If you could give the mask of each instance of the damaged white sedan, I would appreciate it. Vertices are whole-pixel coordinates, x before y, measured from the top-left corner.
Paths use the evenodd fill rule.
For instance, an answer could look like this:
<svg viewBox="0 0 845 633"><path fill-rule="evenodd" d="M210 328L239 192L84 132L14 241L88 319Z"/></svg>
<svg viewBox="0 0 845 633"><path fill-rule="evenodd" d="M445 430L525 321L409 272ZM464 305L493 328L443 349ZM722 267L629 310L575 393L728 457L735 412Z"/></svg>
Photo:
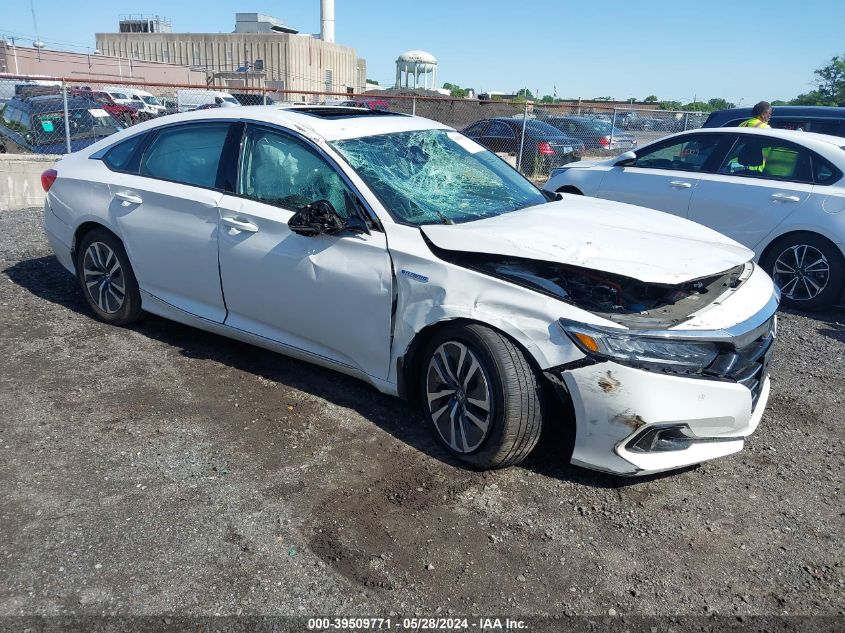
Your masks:
<svg viewBox="0 0 845 633"><path fill-rule="evenodd" d="M129 128L65 158L43 175L45 230L59 261L77 277L86 300L97 317L112 324L129 324L146 311L354 375L387 393L419 401L436 439L452 454L480 469L518 464L537 445L544 425L565 425L573 441L560 451L575 464L621 474L640 474L677 468L738 451L760 421L770 391L767 370L774 338L778 295L769 277L752 262L752 251L701 225L655 211L631 214L620 203L545 194L493 154L448 127L425 119L351 107L261 107L211 110L165 117Z"/></svg>

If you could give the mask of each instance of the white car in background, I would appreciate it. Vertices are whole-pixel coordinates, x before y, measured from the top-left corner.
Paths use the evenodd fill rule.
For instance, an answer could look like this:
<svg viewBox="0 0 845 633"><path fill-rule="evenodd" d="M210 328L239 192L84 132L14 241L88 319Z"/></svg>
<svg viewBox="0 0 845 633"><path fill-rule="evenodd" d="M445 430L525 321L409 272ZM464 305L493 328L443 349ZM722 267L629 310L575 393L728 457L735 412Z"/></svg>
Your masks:
<svg viewBox="0 0 845 633"><path fill-rule="evenodd" d="M150 92L127 85L122 86L105 86L101 89L107 93L118 103L132 107L137 110L141 119L144 120L166 114L166 107L159 101L157 97Z"/></svg>
<svg viewBox="0 0 845 633"><path fill-rule="evenodd" d="M754 250L757 259L782 290L785 306L819 310L841 301L845 277L845 138L786 130L743 128L708 128L672 135L642 148L608 160L576 162L552 171L544 189L556 192L582 194L656 209L692 220L720 232Z"/></svg>
<svg viewBox="0 0 845 633"><path fill-rule="evenodd" d="M104 322L128 325L146 311L325 366L362 379L383 392L419 401L435 438L452 454L480 469L520 463L538 443L543 424L564 424L572 441L564 456L578 464L620 474L639 474L676 468L739 451L762 417L769 392L768 364L772 352L778 296L769 276L751 261L753 252L722 235L686 220L610 202L545 194L489 151L449 127L426 119L355 107L250 107L209 109L142 123L66 157L43 175L45 231L59 261L74 275L91 310Z"/></svg>

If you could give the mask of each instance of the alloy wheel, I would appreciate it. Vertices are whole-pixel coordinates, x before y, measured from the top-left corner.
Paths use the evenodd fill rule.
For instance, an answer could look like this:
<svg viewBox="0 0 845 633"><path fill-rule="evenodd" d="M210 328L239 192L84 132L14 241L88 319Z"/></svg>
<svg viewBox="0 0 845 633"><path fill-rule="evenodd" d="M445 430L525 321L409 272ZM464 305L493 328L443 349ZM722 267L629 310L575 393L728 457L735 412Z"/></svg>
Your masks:
<svg viewBox="0 0 845 633"><path fill-rule="evenodd" d="M487 437L491 428L493 403L489 379L485 370L475 353L464 344L456 341L446 341L434 351L428 365L426 381L426 394L430 416L439 435L448 446L457 453L470 453L478 449Z"/></svg>
<svg viewBox="0 0 845 633"><path fill-rule="evenodd" d="M826 287L830 278L830 265L824 254L815 247L805 244L797 244L788 247L780 253L775 261L772 278L784 296L794 301L809 301L818 296Z"/></svg>
<svg viewBox="0 0 845 633"><path fill-rule="evenodd" d="M93 301L104 313L111 314L118 312L123 305L126 297L125 278L118 258L112 249L103 242L92 242L85 251L83 262L83 279L86 290Z"/></svg>

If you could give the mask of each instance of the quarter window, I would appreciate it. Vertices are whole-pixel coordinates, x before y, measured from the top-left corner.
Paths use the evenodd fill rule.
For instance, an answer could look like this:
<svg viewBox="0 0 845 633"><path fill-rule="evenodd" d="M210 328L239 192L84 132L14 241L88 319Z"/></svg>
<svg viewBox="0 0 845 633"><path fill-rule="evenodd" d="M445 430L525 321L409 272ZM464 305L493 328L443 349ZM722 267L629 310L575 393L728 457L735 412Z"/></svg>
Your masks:
<svg viewBox="0 0 845 633"><path fill-rule="evenodd" d="M248 126L245 135L238 184L238 193L247 197L291 210L296 210L308 204L321 200L328 200L340 215L347 217L354 212L353 204L354 196L336 170L314 150L302 142L288 135L258 126Z"/></svg>
<svg viewBox="0 0 845 633"><path fill-rule="evenodd" d="M809 183L813 183L809 152L797 145L779 140L770 140L754 135L742 136L737 141L727 155L719 169L721 174Z"/></svg>
<svg viewBox="0 0 845 633"><path fill-rule="evenodd" d="M691 137L686 137L682 140L661 144L655 147L647 149L639 153L635 166L645 168L690 171L698 172L703 171L707 162L722 139L719 135L696 135Z"/></svg>
<svg viewBox="0 0 845 633"><path fill-rule="evenodd" d="M203 187L215 188L222 149L229 129L229 123L206 123L165 129L159 132L146 152L142 161L140 171L140 175Z"/></svg>
<svg viewBox="0 0 845 633"><path fill-rule="evenodd" d="M102 159L108 167L117 171L124 171L137 172L138 166L136 159L134 166L131 165L132 160L143 141L146 136L145 134L138 134L129 139L118 144L111 148Z"/></svg>

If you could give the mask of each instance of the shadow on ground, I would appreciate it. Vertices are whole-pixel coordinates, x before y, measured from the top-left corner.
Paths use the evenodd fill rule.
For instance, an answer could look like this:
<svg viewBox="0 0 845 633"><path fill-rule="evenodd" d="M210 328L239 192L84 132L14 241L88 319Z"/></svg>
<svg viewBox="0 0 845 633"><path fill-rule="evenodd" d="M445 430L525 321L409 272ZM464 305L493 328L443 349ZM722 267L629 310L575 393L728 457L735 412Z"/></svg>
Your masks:
<svg viewBox="0 0 845 633"><path fill-rule="evenodd" d="M132 330L177 349L186 358L210 360L310 394L339 406L353 410L399 440L432 457L455 467L469 469L466 465L452 458L432 439L419 412L407 402L382 394L360 380L266 350L148 314L143 320L131 326ZM678 472L634 478L626 478L593 471L568 464L562 455L568 442L566 430L561 424L548 424L538 447L521 466L544 476L598 488L621 488L645 483L668 476L676 476ZM66 271L54 256L45 256L17 262L2 271L10 280L33 295L94 320L93 314L84 300L73 276ZM398 425L397 420L420 422L412 425Z"/></svg>

